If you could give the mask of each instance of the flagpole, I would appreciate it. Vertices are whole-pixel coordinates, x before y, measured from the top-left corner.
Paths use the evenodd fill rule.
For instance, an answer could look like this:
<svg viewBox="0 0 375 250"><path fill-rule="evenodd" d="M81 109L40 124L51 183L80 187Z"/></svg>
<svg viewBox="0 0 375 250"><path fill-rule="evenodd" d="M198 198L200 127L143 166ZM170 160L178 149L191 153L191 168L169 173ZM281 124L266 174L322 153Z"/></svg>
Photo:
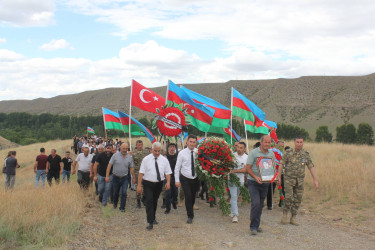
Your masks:
<svg viewBox="0 0 375 250"><path fill-rule="evenodd" d="M107 137L106 125L105 121L104 108L105 107L102 107L102 111L103 117L104 128L105 136L106 144L108 144Z"/></svg>
<svg viewBox="0 0 375 250"><path fill-rule="evenodd" d="M167 104L168 100L169 84L169 79L168 81L166 93L166 103L164 104Z"/></svg>
<svg viewBox="0 0 375 250"><path fill-rule="evenodd" d="M245 119L243 119L245 131L246 145L247 153L249 153L249 148L247 134L246 126Z"/></svg>
<svg viewBox="0 0 375 250"><path fill-rule="evenodd" d="M233 87L231 87L231 117L230 121L231 127L231 143L233 146L233 135L232 128L233 130L232 121L233 105Z"/></svg>
<svg viewBox="0 0 375 250"><path fill-rule="evenodd" d="M130 103L129 110L130 108L129 113L129 145L130 151L132 151L131 140L131 115L132 99L132 94L133 80L131 84L130 95Z"/></svg>

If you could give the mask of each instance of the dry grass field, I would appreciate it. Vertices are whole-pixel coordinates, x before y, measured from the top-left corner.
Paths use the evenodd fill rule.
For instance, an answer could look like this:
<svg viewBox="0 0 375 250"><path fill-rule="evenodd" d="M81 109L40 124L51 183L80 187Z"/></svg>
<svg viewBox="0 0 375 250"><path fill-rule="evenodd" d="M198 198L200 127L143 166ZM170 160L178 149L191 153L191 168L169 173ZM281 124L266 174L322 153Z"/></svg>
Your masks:
<svg viewBox="0 0 375 250"><path fill-rule="evenodd" d="M4 192L4 178L1 174L0 185L0 248L29 247L58 247L69 239L73 238L80 226L82 215L85 211L88 200L88 195L82 192L74 180L70 184L56 185L42 189L35 189L34 184L35 176L33 170L33 164L41 146L45 147L48 154L52 148L56 148L58 154L63 155L64 151L70 148L71 140L53 141L41 144L35 144L15 148L21 168L17 170L15 189L11 192ZM306 169L305 193L301 213L311 215L325 223L346 227L352 227L375 236L375 190L372 186L375 178L375 147L352 145L305 143L305 149L309 151L315 165L319 183L319 191L314 190L310 173ZM5 157L8 150L0 150L0 156ZM287 142L286 145L293 146L293 142ZM250 146L256 141L249 141ZM144 144L149 147L149 142Z"/></svg>

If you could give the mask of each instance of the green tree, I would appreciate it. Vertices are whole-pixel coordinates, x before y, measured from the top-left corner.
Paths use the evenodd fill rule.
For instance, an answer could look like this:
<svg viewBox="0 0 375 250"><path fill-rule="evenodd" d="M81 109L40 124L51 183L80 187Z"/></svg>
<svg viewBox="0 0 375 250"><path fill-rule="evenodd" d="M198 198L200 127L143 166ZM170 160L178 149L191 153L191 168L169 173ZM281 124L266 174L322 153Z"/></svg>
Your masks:
<svg viewBox="0 0 375 250"><path fill-rule="evenodd" d="M328 127L329 126L320 126L316 131L316 136L315 141L318 142L332 142L332 137L333 137L331 133L329 132Z"/></svg>
<svg viewBox="0 0 375 250"><path fill-rule="evenodd" d="M278 124L277 133L277 135L279 139L292 140L297 136L301 136L306 140L310 139L309 138L309 133L304 129L294 125L286 124L280 123L282 124Z"/></svg>
<svg viewBox="0 0 375 250"><path fill-rule="evenodd" d="M356 129L354 125L352 124L344 124L336 128L336 141L347 144L352 144L356 143Z"/></svg>
<svg viewBox="0 0 375 250"><path fill-rule="evenodd" d="M357 143L362 144L373 145L374 143L374 132L372 126L367 123L362 123L358 125L357 136Z"/></svg>

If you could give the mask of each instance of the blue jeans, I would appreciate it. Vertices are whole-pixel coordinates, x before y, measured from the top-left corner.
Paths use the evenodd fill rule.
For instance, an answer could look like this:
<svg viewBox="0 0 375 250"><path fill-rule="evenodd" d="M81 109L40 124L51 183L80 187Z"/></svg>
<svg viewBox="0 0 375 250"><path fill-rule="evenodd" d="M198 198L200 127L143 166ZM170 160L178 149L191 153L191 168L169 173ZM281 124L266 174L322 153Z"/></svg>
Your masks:
<svg viewBox="0 0 375 250"><path fill-rule="evenodd" d="M62 182L64 183L65 182L65 178L67 178L67 182L71 181L70 180L70 177L71 171L63 170L62 177Z"/></svg>
<svg viewBox="0 0 375 250"><path fill-rule="evenodd" d="M238 216L238 207L237 203L239 192L240 194L240 189L236 185L229 183L229 185L228 185L231 197L231 202L230 200L231 208L232 212L234 216Z"/></svg>
<svg viewBox="0 0 375 250"><path fill-rule="evenodd" d="M250 224L250 230L256 230L259 228L260 224L260 220L261 218L264 201L267 195L269 183L265 183L261 184L257 183L256 181L248 180L248 187L251 199L251 203Z"/></svg>
<svg viewBox="0 0 375 250"><path fill-rule="evenodd" d="M127 195L127 191L129 179L128 176L125 176L121 178L117 176L113 175L113 181L112 179L113 184L113 188L114 192L113 197L114 198L113 203L114 207L117 207L119 196L120 190L121 188L121 201L119 209L122 210L126 209L125 208Z"/></svg>
<svg viewBox="0 0 375 250"><path fill-rule="evenodd" d="M100 197L101 195L102 199L102 205L105 206L107 205L108 199L110 197L113 183L113 175L111 175L109 176L110 180L110 182L105 182L105 176L97 175L98 181L97 180L98 186L98 192Z"/></svg>
<svg viewBox="0 0 375 250"><path fill-rule="evenodd" d="M46 175L46 171L44 170L37 170L36 172L35 185L37 189L39 185L39 180L41 180L41 186L44 187L45 183Z"/></svg>

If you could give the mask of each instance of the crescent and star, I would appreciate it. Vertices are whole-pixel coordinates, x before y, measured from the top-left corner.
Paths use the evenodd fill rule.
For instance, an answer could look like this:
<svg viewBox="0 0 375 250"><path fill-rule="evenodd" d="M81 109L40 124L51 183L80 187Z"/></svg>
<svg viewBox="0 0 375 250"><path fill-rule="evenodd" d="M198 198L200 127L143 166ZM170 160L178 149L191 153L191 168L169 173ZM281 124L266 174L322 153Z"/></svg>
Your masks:
<svg viewBox="0 0 375 250"><path fill-rule="evenodd" d="M143 95L144 95L145 92L149 92L152 93L150 90L146 89L142 89L140 92L139 96L142 102L146 103L150 103L152 101L147 101L145 100ZM158 97L155 96L153 97L154 101L158 101Z"/></svg>

